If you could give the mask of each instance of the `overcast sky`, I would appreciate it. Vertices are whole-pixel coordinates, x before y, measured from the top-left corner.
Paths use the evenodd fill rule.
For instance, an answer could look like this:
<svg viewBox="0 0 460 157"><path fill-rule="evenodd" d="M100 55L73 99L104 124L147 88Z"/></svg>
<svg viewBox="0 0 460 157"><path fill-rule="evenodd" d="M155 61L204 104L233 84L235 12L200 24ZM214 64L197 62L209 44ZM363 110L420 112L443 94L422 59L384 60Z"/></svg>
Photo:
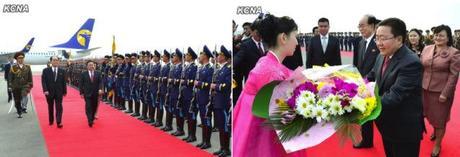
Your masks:
<svg viewBox="0 0 460 157"><path fill-rule="evenodd" d="M116 35L117 52L123 53L146 49L150 50L157 49L185 48L191 46L196 50L206 44L212 49L217 45L226 45L230 50L232 36L231 31L231 22L232 16L230 0L221 1L209 0L171 0L149 1L128 0L118 1L94 0L38 0L1 0L0 4L3 10L4 4L29 4L30 13L22 14L0 13L0 51L16 51L21 49L32 36L36 38L31 51L56 50L50 46L66 42L88 18L96 18L89 47L103 47L95 52L99 56L110 53L112 42L112 35Z"/></svg>
<svg viewBox="0 0 460 157"><path fill-rule="evenodd" d="M295 20L298 25L301 32L311 32L312 28L317 24L317 20L322 17L327 17L330 21L331 26L330 31L354 31L358 32L357 26L361 17L366 14L372 14L381 19L392 17L397 17L405 21L408 29L415 28L426 30L436 25L445 24L449 25L453 29L460 29L460 0L370 0L315 0L311 1L301 0L285 0L281 1L277 0L237 0L232 9L235 21L241 26L243 22L252 22L258 15L237 15L236 10L237 6L261 6L264 12L269 12L277 16L289 16Z"/></svg>

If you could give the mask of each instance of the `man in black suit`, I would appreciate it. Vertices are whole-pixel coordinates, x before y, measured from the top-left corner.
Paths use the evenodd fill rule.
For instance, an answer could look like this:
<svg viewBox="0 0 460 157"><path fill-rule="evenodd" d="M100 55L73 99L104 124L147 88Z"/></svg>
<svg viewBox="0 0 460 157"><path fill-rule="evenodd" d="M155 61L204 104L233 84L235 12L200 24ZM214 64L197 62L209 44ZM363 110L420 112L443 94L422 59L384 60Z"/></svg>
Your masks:
<svg viewBox="0 0 460 157"><path fill-rule="evenodd" d="M237 84L236 88L233 89L233 105L235 105L242 90L243 79L247 79L249 73L255 66L260 57L264 56L266 50L259 34L258 29L260 21L257 20L251 24L252 33L250 38L247 39L241 44L239 52L235 54L233 62L234 68L234 74L233 78L234 78Z"/></svg>
<svg viewBox="0 0 460 157"><path fill-rule="evenodd" d="M326 63L329 65L341 65L341 58L340 51L339 42L337 38L329 35L328 33L329 29L329 20L326 18L320 18L318 22L318 26L320 35L315 36L311 39L311 43L309 45L306 62L306 68L310 68L314 65L322 66Z"/></svg>
<svg viewBox="0 0 460 157"><path fill-rule="evenodd" d="M9 76L11 66L14 64L13 59L11 56L8 56L8 62L9 60L8 64L5 64L3 68L4 70L4 77L7 82L8 82L8 74ZM8 104L11 101L13 97L12 96L12 91L8 89L7 88L8 98Z"/></svg>
<svg viewBox="0 0 460 157"><path fill-rule="evenodd" d="M369 73L368 78L372 80L376 79L376 83L379 88L378 92L381 97L382 109L380 116L375 121L383 140L386 157L419 157L420 143L424 129L424 124L422 112L422 81L423 67L417 55L404 45L407 35L405 23L401 20L396 18L390 18L380 22L376 32L376 42L380 52L372 71Z"/></svg>
<svg viewBox="0 0 460 157"><path fill-rule="evenodd" d="M86 65L87 67L87 71L82 72L80 77L79 88L81 97L84 98L85 102L86 115L88 120L89 127L93 126L94 117L97 110L99 98L99 95L103 94L103 87L101 75L98 71L95 71L96 64L95 62L90 60L91 61L87 61Z"/></svg>
<svg viewBox="0 0 460 157"><path fill-rule="evenodd" d="M353 59L353 65L357 67L362 77L364 77L368 75L375 63L376 58L380 52L377 47L375 41L375 31L376 25L381 21L377 19L372 15L365 15L359 22L358 28L362 36L360 41L358 42L357 49L354 50ZM373 121L369 121L363 125L361 131L362 137L362 141L358 144L353 146L356 148L369 148L373 147Z"/></svg>
<svg viewBox="0 0 460 157"><path fill-rule="evenodd" d="M286 56L282 63L284 65L288 68L292 70L294 70L299 67L303 66L302 56L301 51L300 45L301 44L297 45L294 52L292 56Z"/></svg>
<svg viewBox="0 0 460 157"><path fill-rule="evenodd" d="M62 104L63 96L67 95L66 83L65 70L58 67L60 59L56 56L52 56L50 60L52 67L45 68L42 73L42 83L43 91L46 96L47 101L48 105L49 117L49 125L53 125L54 121L54 116L56 116L57 127L62 128L63 126L61 122L63 110ZM56 109L56 115L54 115L54 105Z"/></svg>

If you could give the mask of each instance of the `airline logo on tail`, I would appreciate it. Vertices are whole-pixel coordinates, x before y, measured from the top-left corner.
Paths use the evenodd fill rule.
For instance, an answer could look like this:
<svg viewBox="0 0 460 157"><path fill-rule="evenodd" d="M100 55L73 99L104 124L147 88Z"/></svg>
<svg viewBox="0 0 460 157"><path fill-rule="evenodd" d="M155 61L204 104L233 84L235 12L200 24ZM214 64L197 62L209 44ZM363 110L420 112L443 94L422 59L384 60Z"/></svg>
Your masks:
<svg viewBox="0 0 460 157"><path fill-rule="evenodd" d="M91 39L92 31L94 25L95 19L89 18L91 19L88 19L74 35L74 36L71 37L68 42L61 44L53 46L52 47L64 48L79 49L84 49L84 50L88 49L90 40Z"/></svg>
<svg viewBox="0 0 460 157"><path fill-rule="evenodd" d="M31 38L29 41L21 51L21 52L25 53L29 52L31 48L34 41L34 38Z"/></svg>

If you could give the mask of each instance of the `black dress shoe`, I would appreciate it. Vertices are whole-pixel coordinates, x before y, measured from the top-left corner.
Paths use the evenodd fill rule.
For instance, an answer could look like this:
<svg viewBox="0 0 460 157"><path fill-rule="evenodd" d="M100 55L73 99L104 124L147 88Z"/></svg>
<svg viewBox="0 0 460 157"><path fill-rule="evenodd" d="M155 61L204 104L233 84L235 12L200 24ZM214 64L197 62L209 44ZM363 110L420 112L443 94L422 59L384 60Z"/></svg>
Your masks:
<svg viewBox="0 0 460 157"><path fill-rule="evenodd" d="M133 111L131 110L128 110L123 112L127 113L133 113Z"/></svg>
<svg viewBox="0 0 460 157"><path fill-rule="evenodd" d="M27 113L27 110L25 109L23 109L22 113Z"/></svg>
<svg viewBox="0 0 460 157"><path fill-rule="evenodd" d="M371 148L374 146L371 144L366 144L360 143L356 145L353 145L353 148L358 149L367 148Z"/></svg>
<svg viewBox="0 0 460 157"><path fill-rule="evenodd" d="M147 118L143 116L142 117L138 117L137 119L142 120L146 120Z"/></svg>
<svg viewBox="0 0 460 157"><path fill-rule="evenodd" d="M62 128L64 126L62 124L58 124L57 126L58 128Z"/></svg>
<svg viewBox="0 0 460 157"><path fill-rule="evenodd" d="M187 143L194 142L197 140L196 137L191 137L186 140Z"/></svg>
<svg viewBox="0 0 460 157"><path fill-rule="evenodd" d="M167 132L172 130L172 128L167 126L165 127L164 127L160 130L166 131Z"/></svg>
<svg viewBox="0 0 460 157"><path fill-rule="evenodd" d="M51 126L55 123L52 122L50 122L49 125Z"/></svg>
<svg viewBox="0 0 460 157"><path fill-rule="evenodd" d="M189 136L182 138L183 141L185 141L189 140L190 136Z"/></svg>
<svg viewBox="0 0 460 157"><path fill-rule="evenodd" d="M196 147L201 148L202 146L203 144L204 146L204 142L197 144Z"/></svg>
<svg viewBox="0 0 460 157"><path fill-rule="evenodd" d="M137 113L136 113L131 114L132 117L136 117L141 115Z"/></svg>
<svg viewBox="0 0 460 157"><path fill-rule="evenodd" d="M436 138L435 134L432 134L430 137L430 141L434 141Z"/></svg>
<svg viewBox="0 0 460 157"><path fill-rule="evenodd" d="M218 155L222 153L223 151L223 149L220 149L220 150L213 153L213 155Z"/></svg>
<svg viewBox="0 0 460 157"><path fill-rule="evenodd" d="M18 118L23 118L22 115L18 115L17 119Z"/></svg>
<svg viewBox="0 0 460 157"><path fill-rule="evenodd" d="M221 150L223 151L219 154L218 155L219 157L223 157L230 156L231 155L229 150Z"/></svg>
<svg viewBox="0 0 460 157"><path fill-rule="evenodd" d="M207 149L211 147L211 144L207 143L205 143L199 148L202 149Z"/></svg>
<svg viewBox="0 0 460 157"><path fill-rule="evenodd" d="M89 123L88 124L91 129L93 125L93 122L91 122Z"/></svg>
<svg viewBox="0 0 460 157"><path fill-rule="evenodd" d="M182 131L177 131L171 134L174 136L182 136L186 134Z"/></svg>
<svg viewBox="0 0 460 157"><path fill-rule="evenodd" d="M163 126L163 123L159 122L157 122L153 125L156 127L160 127Z"/></svg>

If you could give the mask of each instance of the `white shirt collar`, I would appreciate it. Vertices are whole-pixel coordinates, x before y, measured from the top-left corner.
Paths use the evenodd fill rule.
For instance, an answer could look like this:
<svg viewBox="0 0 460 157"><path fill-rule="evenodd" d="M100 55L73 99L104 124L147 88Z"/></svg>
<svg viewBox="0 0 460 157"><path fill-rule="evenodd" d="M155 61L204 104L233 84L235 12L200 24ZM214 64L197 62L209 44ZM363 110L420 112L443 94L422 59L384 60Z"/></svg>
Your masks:
<svg viewBox="0 0 460 157"><path fill-rule="evenodd" d="M327 34L323 36L323 35L320 34L320 39L323 39L321 38L326 37L327 40L329 38L329 34L327 32Z"/></svg>
<svg viewBox="0 0 460 157"><path fill-rule="evenodd" d="M277 59L278 63L281 63L278 57L274 52L270 51L268 52L270 53Z"/></svg>

